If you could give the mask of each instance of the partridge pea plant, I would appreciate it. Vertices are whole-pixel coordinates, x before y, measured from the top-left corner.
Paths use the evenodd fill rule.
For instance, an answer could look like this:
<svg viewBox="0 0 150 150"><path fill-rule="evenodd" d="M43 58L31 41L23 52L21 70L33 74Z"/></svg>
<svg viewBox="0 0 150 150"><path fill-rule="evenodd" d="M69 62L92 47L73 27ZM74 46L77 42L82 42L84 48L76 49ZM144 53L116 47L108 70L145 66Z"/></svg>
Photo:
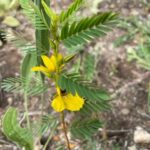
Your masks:
<svg viewBox="0 0 150 150"><path fill-rule="evenodd" d="M20 0L20 3L24 11L33 24L36 30L36 48L29 46L25 49L31 49L27 51L22 65L22 74L23 79L16 80L22 83L23 91L25 94L25 100L26 104L25 107L26 111L25 115L28 123L28 128L21 128L17 120L17 109L10 107L3 118L3 132L7 137L18 145L25 148L25 150L31 150L35 149L36 142L36 138L32 128L28 114L27 101L27 97L33 95L45 92L45 85L43 80L50 79L51 83L55 85L55 94L50 102L49 109L53 108L55 112L61 115L61 120L66 140L68 150L71 150L69 138L67 133L67 129L76 137L85 139L90 137L101 127L101 123L98 119L90 117L94 112L97 112L109 109L108 101L110 98L107 92L91 84L91 82L84 79L80 72L73 72L68 69L69 63L73 66L73 61L78 55L78 51L68 55L64 55L65 52L62 52L62 47L63 45L68 49L84 45L92 40L102 36L112 29L117 22L117 14L110 12L102 12L86 17L80 18L72 17L83 5L85 1L83 0L74 0L72 4L65 10L58 14L49 6L47 1L41 0L33 2L30 0ZM40 126L43 130L43 125L50 123L51 131L57 128L56 127L59 119L49 114L48 113L46 122L42 120ZM3 83L3 88L7 90L14 91L17 81L10 78ZM67 126L65 122L65 114L73 111L76 119ZM33 84L32 80L35 74L41 77L42 83L42 87L37 85L32 89L31 83ZM43 148L44 150L52 136L53 131L49 137ZM44 134L42 129L40 134ZM37 90L31 91L37 88Z"/></svg>

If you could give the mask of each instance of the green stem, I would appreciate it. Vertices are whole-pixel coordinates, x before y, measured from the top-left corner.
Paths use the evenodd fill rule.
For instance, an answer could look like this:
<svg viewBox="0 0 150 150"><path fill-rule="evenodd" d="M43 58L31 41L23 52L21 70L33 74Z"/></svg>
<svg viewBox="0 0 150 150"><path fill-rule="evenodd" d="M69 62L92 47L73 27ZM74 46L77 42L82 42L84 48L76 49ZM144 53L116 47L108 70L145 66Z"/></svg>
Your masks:
<svg viewBox="0 0 150 150"><path fill-rule="evenodd" d="M45 53L43 54L48 55L50 47L49 41L50 33L48 29L46 30L40 30L36 29L35 33L36 39L36 45L37 61L37 65L42 65L41 54ZM35 0L35 2L38 7L43 14L44 17L47 22L47 24L50 24L50 19L45 12L43 7L41 3L41 0ZM49 6L50 4L50 0L44 0L47 5ZM44 77L41 73L41 77L44 83Z"/></svg>
<svg viewBox="0 0 150 150"><path fill-rule="evenodd" d="M148 112L150 112L150 84L149 82L148 94Z"/></svg>
<svg viewBox="0 0 150 150"><path fill-rule="evenodd" d="M54 133L57 126L57 123L55 122L54 126L51 131L51 133L48 138L43 148L43 150L47 150L46 149Z"/></svg>
<svg viewBox="0 0 150 150"><path fill-rule="evenodd" d="M27 126L29 130L30 128L30 122L28 108L28 100L27 93L24 93L24 103L25 111L25 115L27 122Z"/></svg>
<svg viewBox="0 0 150 150"><path fill-rule="evenodd" d="M54 25L52 28L51 26L52 30L52 35L53 39L55 42L55 46L56 46L53 50L56 61L56 70L55 83L57 89L58 86L58 81L60 73L58 61L59 46L59 40L57 35L58 31L58 23L57 21L59 20L55 20ZM68 150L71 150L69 139L67 135L67 130L64 117L64 113L62 110L61 115L61 116L63 127L63 129L67 145ZM59 93L60 95L61 97L61 93Z"/></svg>
<svg viewBox="0 0 150 150"><path fill-rule="evenodd" d="M67 135L67 128L65 122L64 116L64 112L62 110L61 115L61 116L63 127L63 129L66 141L68 150L71 150L69 139Z"/></svg>
<svg viewBox="0 0 150 150"><path fill-rule="evenodd" d="M36 39L36 45L37 61L37 65L42 65L41 54L44 53L46 55L48 55L50 47L49 43L49 39L50 33L48 29L46 30L37 30L37 28L35 33ZM41 11L42 11L44 17L48 25L49 23L50 25L50 19L45 12L41 2L41 0L35 0L36 5L37 5L40 10ZM41 103L42 107L41 116L41 124L42 122L42 118L43 114L44 104L45 97L44 92L41 96ZM45 78L43 74L40 74L41 80L43 82L42 84L44 85L44 82ZM47 5L49 6L50 4L50 0L44 0ZM41 50L42 48L42 52Z"/></svg>
<svg viewBox="0 0 150 150"><path fill-rule="evenodd" d="M41 66L41 60L40 56L42 52L43 53L42 51L41 53L41 48L43 52L44 49L44 53L47 54L49 53L49 47L50 49L49 40L50 33L48 29L46 30L37 30L36 28L36 44L37 52L37 56L39 56L38 59L38 64L39 62ZM43 15L48 25L49 23L50 25L50 19L45 12L43 7L41 3L41 0L35 0L36 5L37 5L41 12L42 10L43 14ZM44 0L47 5L49 6L50 4L50 0Z"/></svg>
<svg viewBox="0 0 150 150"><path fill-rule="evenodd" d="M41 121L42 123L42 118L44 110L44 103L45 95L46 94L42 93L41 98ZM43 85L44 87L44 82Z"/></svg>

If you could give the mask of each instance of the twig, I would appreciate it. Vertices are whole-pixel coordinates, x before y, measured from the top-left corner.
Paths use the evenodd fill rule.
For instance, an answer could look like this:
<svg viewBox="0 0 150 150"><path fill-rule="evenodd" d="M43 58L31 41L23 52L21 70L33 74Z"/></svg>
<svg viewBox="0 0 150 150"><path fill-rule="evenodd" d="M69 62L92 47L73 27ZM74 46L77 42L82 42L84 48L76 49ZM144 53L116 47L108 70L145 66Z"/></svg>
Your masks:
<svg viewBox="0 0 150 150"><path fill-rule="evenodd" d="M43 110L40 110L36 111L32 111L28 112L29 117L30 116L41 115L41 111ZM24 112L21 112L20 116L23 116L24 114ZM43 115L47 114L45 113L47 112L43 112Z"/></svg>
<svg viewBox="0 0 150 150"><path fill-rule="evenodd" d="M10 148L12 149L13 147L13 150L16 149L14 150L18 149L18 147L14 145L13 146L11 145L4 144L1 146L0 144L0 150L2 148L3 149L4 147L7 148L5 147Z"/></svg>
<svg viewBox="0 0 150 150"><path fill-rule="evenodd" d="M10 143L2 139L0 139L0 144L3 144L10 145Z"/></svg>
<svg viewBox="0 0 150 150"><path fill-rule="evenodd" d="M105 133L107 137L117 136L121 136L125 134L133 132L133 130L132 129L128 129L114 130L109 130L105 129ZM101 132L101 136L102 136L104 131L103 130L102 128L100 131Z"/></svg>
<svg viewBox="0 0 150 150"><path fill-rule="evenodd" d="M37 111L28 112L28 116L38 116L36 115L41 116L41 110ZM21 119L19 123L19 124L23 124L22 123L26 117L24 112L22 112L21 114L20 112L20 117ZM44 115L47 113L43 112L43 116Z"/></svg>
<svg viewBox="0 0 150 150"><path fill-rule="evenodd" d="M146 118L149 119L150 119L150 115L147 114L139 111L136 112L141 115L141 116Z"/></svg>
<svg viewBox="0 0 150 150"><path fill-rule="evenodd" d="M1 144L2 144L2 147L12 147L10 148L14 147L17 148L17 146L15 144L8 141L6 141L2 139L0 139L0 143ZM1 145L0 145L0 149L1 147Z"/></svg>

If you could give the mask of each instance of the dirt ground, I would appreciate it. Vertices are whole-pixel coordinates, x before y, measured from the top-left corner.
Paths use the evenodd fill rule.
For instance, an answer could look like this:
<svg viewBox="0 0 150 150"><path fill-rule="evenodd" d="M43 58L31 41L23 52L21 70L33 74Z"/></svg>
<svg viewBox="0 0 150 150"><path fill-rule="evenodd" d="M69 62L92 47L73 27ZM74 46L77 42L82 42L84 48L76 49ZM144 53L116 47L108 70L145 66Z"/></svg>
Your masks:
<svg viewBox="0 0 150 150"><path fill-rule="evenodd" d="M138 43L138 41L134 40L127 43L117 48L113 46L114 39L126 32L118 28L117 28L112 32L105 37L96 40L88 45L89 50L93 49L97 55L97 62L94 81L99 85L107 89L112 95L112 99L111 103L112 107L110 111L101 113L98 118L106 121L105 130L106 138L102 140L102 134L101 132L96 135L96 139L100 142L104 150L117 150L113 148L114 144L121 148L119 150L150 150L150 144L136 144L133 137L135 131L137 127L141 127L146 131L150 132L150 114L148 111L148 85L150 81L150 72L145 70L141 68L134 62L127 62L127 47L135 47ZM98 4L98 10L101 11L111 10L119 13L121 17L127 17L131 16L136 15L140 17L147 18L150 12L150 8L148 5L144 5L141 0L105 0ZM13 46L9 42L5 42L0 48L0 82L7 77L11 77L18 76L20 71L20 65L22 56L20 51ZM15 28L11 28L5 25L0 24L0 28L11 31L20 32L29 40L34 40L34 30L29 22L19 10L13 13L21 23L21 25ZM0 88L0 116L2 116L9 105L16 106L21 110L23 107L23 101L20 96L11 93L7 93ZM0 150L13 150L16 148L9 147L9 143L4 136L0 132ZM34 111L38 109L38 99L33 99L30 105L30 110ZM44 109L47 110L48 106ZM0 21L3 19L1 17Z"/></svg>

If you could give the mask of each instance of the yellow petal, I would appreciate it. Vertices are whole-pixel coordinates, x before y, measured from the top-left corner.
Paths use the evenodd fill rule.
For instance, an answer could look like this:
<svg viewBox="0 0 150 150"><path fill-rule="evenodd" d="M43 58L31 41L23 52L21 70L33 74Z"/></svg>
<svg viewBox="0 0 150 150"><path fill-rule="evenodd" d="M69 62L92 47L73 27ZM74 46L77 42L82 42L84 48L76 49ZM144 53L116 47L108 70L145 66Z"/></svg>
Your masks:
<svg viewBox="0 0 150 150"><path fill-rule="evenodd" d="M50 60L55 66L56 62L56 59L54 55L53 54L50 58Z"/></svg>
<svg viewBox="0 0 150 150"><path fill-rule="evenodd" d="M50 76L49 71L46 67L40 66L36 66L38 67L32 67L32 69L30 70L35 71L39 71L43 73L47 76L49 77Z"/></svg>
<svg viewBox="0 0 150 150"><path fill-rule="evenodd" d="M78 111L82 108L84 103L84 99L80 97L76 94L75 96L71 94L67 94L69 95L64 96L64 102L67 110L74 111Z"/></svg>
<svg viewBox="0 0 150 150"><path fill-rule="evenodd" d="M61 95L61 91L59 87L56 87L57 94L60 96Z"/></svg>
<svg viewBox="0 0 150 150"><path fill-rule="evenodd" d="M50 60L53 64L56 67L57 66L57 63L58 63L58 65L61 65L63 57L60 53L57 55L57 61L56 60L55 56L53 55L50 57ZM58 61L58 62L57 62Z"/></svg>
<svg viewBox="0 0 150 150"><path fill-rule="evenodd" d="M52 102L51 106L52 106L55 111L60 112L64 110L65 109L65 105L63 100L61 96L57 96Z"/></svg>
<svg viewBox="0 0 150 150"><path fill-rule="evenodd" d="M46 67L40 66L36 66L38 67L32 67L32 69L30 70L35 71L39 71L48 73L49 71Z"/></svg>
<svg viewBox="0 0 150 150"><path fill-rule="evenodd" d="M56 67L55 66L51 60L50 58L45 55L43 55L41 56L44 64L48 69L48 70L53 72L54 70L55 72Z"/></svg>

